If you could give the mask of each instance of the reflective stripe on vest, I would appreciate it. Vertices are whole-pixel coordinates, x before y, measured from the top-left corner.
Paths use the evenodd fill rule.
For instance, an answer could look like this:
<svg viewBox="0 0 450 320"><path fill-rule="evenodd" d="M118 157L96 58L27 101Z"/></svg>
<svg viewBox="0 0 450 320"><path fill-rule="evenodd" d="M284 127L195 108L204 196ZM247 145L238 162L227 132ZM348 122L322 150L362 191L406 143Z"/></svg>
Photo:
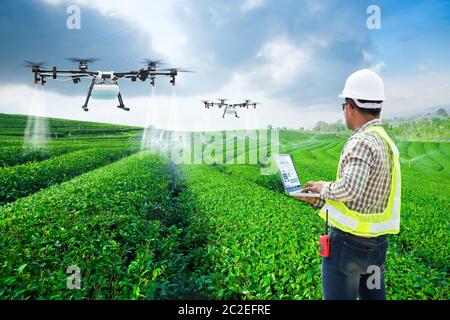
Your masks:
<svg viewBox="0 0 450 320"><path fill-rule="evenodd" d="M337 228L355 235L365 237L373 237L385 234L397 234L400 229L401 184L401 176L399 156L399 152L396 146L381 126L370 126L362 131L376 134L386 141L393 153L393 166L390 191L388 202L384 212L367 214L358 212L350 209L342 202L327 199L325 204L320 210L319 215L325 219L326 212L328 209L328 217L331 224ZM339 180L339 166L336 180Z"/></svg>

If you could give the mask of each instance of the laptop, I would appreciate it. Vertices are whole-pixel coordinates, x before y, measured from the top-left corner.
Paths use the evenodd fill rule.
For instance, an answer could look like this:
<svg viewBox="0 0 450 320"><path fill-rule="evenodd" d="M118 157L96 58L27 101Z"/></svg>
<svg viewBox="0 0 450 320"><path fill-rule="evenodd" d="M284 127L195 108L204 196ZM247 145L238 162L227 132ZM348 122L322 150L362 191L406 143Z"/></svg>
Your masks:
<svg viewBox="0 0 450 320"><path fill-rule="evenodd" d="M302 192L303 188L297 174L294 164L290 155L288 154L274 154L273 156L276 161L286 193L291 196L319 197L320 197L320 193L308 192Z"/></svg>

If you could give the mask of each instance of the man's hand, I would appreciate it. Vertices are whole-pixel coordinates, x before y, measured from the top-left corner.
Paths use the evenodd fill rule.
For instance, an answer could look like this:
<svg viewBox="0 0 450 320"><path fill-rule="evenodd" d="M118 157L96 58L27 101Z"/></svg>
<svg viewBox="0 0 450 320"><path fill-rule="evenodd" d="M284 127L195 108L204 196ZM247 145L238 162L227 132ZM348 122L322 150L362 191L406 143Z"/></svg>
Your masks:
<svg viewBox="0 0 450 320"><path fill-rule="evenodd" d="M302 201L306 202L312 205L314 205L316 200L317 199L313 197L297 196L294 195L295 198Z"/></svg>
<svg viewBox="0 0 450 320"><path fill-rule="evenodd" d="M303 189L302 192L306 192L311 191L311 192L320 193L325 182L321 181L316 182L312 181L309 181L306 186L307 187ZM317 200L318 199L313 197L297 196L293 196L297 199L308 203L314 206Z"/></svg>
<svg viewBox="0 0 450 320"><path fill-rule="evenodd" d="M313 181L309 181L306 186L307 187L302 190L303 192L307 192L309 191L311 192L320 193L325 182L321 181L315 182Z"/></svg>

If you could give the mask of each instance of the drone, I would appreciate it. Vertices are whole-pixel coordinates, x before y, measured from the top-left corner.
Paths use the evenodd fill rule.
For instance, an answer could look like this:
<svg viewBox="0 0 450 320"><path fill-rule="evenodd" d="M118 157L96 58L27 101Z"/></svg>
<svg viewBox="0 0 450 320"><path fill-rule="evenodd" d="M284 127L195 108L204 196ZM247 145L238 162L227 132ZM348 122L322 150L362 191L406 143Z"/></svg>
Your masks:
<svg viewBox="0 0 450 320"><path fill-rule="evenodd" d="M119 89L118 80L124 78L129 79L133 82L140 80L144 82L149 79L151 86L155 86L155 78L158 76L166 76L170 77L170 83L175 87L176 81L176 76L181 72L193 72L179 68L171 68L159 69L159 65L164 64L161 60L155 60L145 59L142 63L146 65L146 68L142 68L136 71L121 72L109 71L88 71L88 64L99 60L95 58L67 58L70 62L78 63L78 70L61 70L54 66L50 69L43 69L45 62L36 63L29 61L25 61L27 67L31 67L34 77L34 84L38 85L40 81L43 87L47 82L45 78L50 77L56 80L63 78L61 81L72 80L74 84L80 83L82 78L87 78L91 79L91 83L89 87L87 97L82 107L84 111L88 111L88 104L91 97L95 99L118 99L119 103L118 108L128 111L131 110L124 105L121 93Z"/></svg>
<svg viewBox="0 0 450 320"><path fill-rule="evenodd" d="M216 99L220 102L209 102L208 100L204 100L202 101L206 109L208 109L212 107L217 106L220 108L225 107L224 112L222 117L225 118L226 113L227 114L234 114L235 118L240 118L237 114L236 108L249 108L249 106L253 106L255 109L257 105L261 103L257 102L251 102L251 100L246 100L245 99L243 103L231 104L226 103L227 99Z"/></svg>

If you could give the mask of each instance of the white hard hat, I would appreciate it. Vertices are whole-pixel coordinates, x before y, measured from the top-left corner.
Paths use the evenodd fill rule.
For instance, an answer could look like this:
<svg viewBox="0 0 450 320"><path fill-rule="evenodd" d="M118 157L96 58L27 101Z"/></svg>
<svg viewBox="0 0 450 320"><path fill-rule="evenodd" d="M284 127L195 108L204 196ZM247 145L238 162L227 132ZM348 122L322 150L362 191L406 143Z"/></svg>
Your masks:
<svg viewBox="0 0 450 320"><path fill-rule="evenodd" d="M384 84L382 78L378 74L371 70L367 69L363 69L353 73L347 78L343 92L338 96L341 98L348 98L364 100L379 101L385 101L384 88ZM367 105L366 108L373 108L372 103L362 104L362 106Z"/></svg>

